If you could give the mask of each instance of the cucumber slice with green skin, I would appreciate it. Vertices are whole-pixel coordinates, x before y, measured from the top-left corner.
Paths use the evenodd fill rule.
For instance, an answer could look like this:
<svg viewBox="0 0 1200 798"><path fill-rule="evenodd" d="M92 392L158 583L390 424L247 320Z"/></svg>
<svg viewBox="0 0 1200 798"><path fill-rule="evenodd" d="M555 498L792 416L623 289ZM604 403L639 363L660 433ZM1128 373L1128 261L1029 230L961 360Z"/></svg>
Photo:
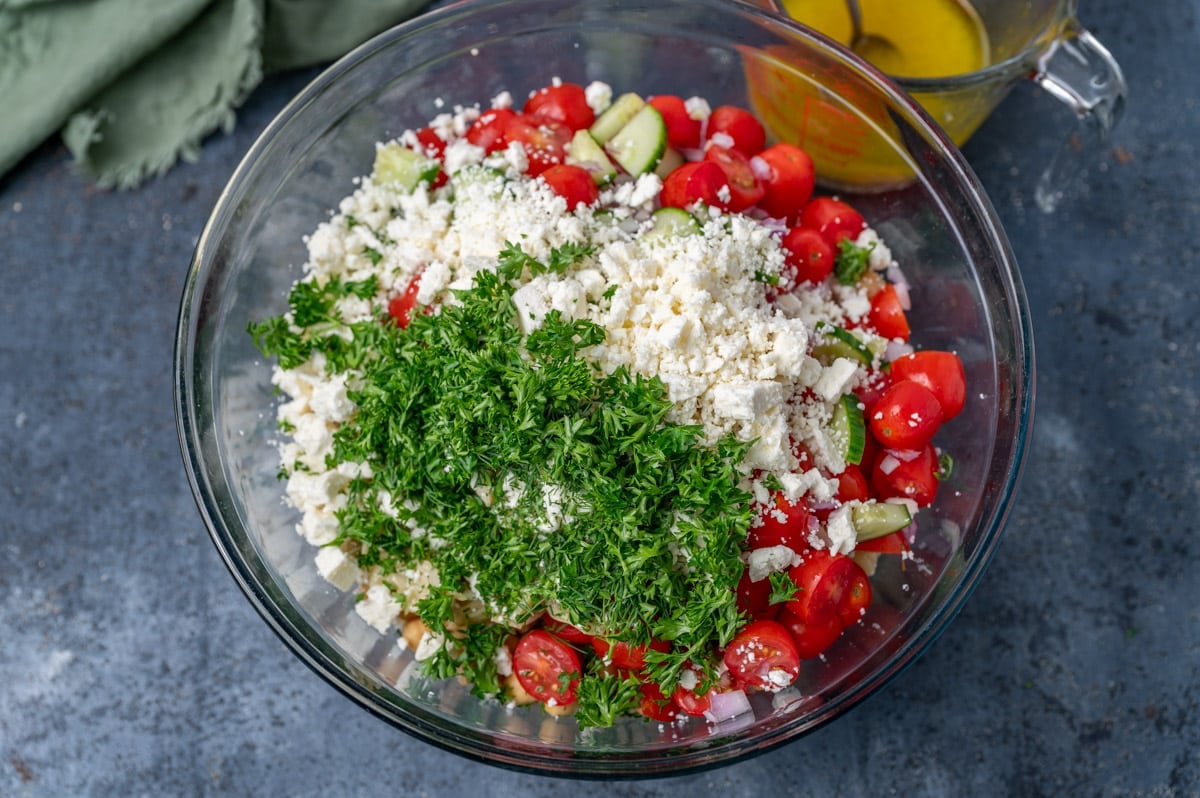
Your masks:
<svg viewBox="0 0 1200 798"><path fill-rule="evenodd" d="M660 178L664 179L673 171L684 164L685 159L681 153L674 149L668 146L664 152L655 170L655 174Z"/></svg>
<svg viewBox="0 0 1200 798"><path fill-rule="evenodd" d="M618 97L593 123L589 131L594 139L601 145L605 144L617 134L645 105L644 100L635 93L627 93Z"/></svg>
<svg viewBox="0 0 1200 798"><path fill-rule="evenodd" d="M673 207L664 207L654 212L651 218L653 224L643 235L648 238L661 238L694 235L701 233L702 229L700 223L693 215L682 209Z"/></svg>
<svg viewBox="0 0 1200 798"><path fill-rule="evenodd" d="M875 355L859 338L849 331L838 326L819 321L816 326L816 330L824 334L829 340L813 347L812 356L823 364L827 366L839 357L855 360L869 366L873 364Z"/></svg>
<svg viewBox="0 0 1200 798"><path fill-rule="evenodd" d="M611 181L617 174L617 169L602 148L587 130L577 130L570 144L566 159L566 163L580 166L590 173L597 185L604 185Z"/></svg>
<svg viewBox="0 0 1200 798"><path fill-rule="evenodd" d="M869 502L851 505L851 520L855 528L857 542L863 542L884 536L905 528L912 523L912 517L907 506L901 503L879 502Z"/></svg>
<svg viewBox="0 0 1200 798"><path fill-rule="evenodd" d="M667 129L661 113L653 106L645 105L634 116L605 146L606 150L616 162L630 175L637 176L653 171L658 165L667 147Z"/></svg>
<svg viewBox="0 0 1200 798"><path fill-rule="evenodd" d="M858 397L852 394L844 394L835 406L832 419L832 438L841 449L845 463L856 465L860 464L864 453L866 434L864 417Z"/></svg>
<svg viewBox="0 0 1200 798"><path fill-rule="evenodd" d="M413 191L420 182L432 183L436 178L440 169L439 162L409 148L393 142L377 148L371 177L375 184L397 188L407 192Z"/></svg>

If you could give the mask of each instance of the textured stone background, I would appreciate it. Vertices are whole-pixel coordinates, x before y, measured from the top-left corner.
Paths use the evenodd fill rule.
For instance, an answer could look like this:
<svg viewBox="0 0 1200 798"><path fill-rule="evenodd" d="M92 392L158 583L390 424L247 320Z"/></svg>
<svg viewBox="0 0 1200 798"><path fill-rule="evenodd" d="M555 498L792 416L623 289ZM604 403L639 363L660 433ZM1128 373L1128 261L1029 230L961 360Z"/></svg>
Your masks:
<svg viewBox="0 0 1200 798"><path fill-rule="evenodd" d="M1070 120L1032 86L1020 86L966 149L1011 236L1032 306L1038 353L1037 423L1023 489L998 555L962 614L929 652L878 695L829 727L757 759L701 775L596 787L617 796L772 795L1020 795L1187 796L1200 794L1200 619L1194 563L1200 488L1198 405L1200 346L1195 310L1200 304L1200 78L1200 0L1087 0L1081 18L1120 56L1130 84L1130 101L1121 130L1057 215L1041 215L1030 202L1036 167ZM0 796L248 794L306 796L354 794L544 796L563 794L569 783L472 764L397 732L342 698L291 655L253 611L219 561L193 505L178 454L171 398L171 349L177 305L192 246L224 182L255 135L312 73L272 79L250 99L235 133L210 139L200 159L135 192L97 193L71 174L62 146L47 143L0 185Z"/></svg>

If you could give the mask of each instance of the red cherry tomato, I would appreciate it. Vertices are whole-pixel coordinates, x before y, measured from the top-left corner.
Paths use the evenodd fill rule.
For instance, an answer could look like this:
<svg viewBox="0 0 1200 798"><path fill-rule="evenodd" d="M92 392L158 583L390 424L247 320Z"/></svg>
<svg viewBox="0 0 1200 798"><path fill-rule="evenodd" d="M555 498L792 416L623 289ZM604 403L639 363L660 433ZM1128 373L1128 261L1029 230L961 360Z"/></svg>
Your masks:
<svg viewBox="0 0 1200 798"><path fill-rule="evenodd" d="M520 684L530 696L544 703L552 700L558 705L568 705L575 701L581 670L580 661L575 651L566 643L543 630L534 630L525 634L518 643L512 657L514 672Z"/></svg>
<svg viewBox="0 0 1200 798"><path fill-rule="evenodd" d="M580 205L590 206L599 200L599 191L591 174L581 167L567 164L558 164L549 167L539 175L540 179L546 182L554 192L565 199L569 210L573 210Z"/></svg>
<svg viewBox="0 0 1200 798"><path fill-rule="evenodd" d="M840 616L823 623L813 624L804 623L793 613L785 609L779 616L779 622L791 633L799 658L804 659L814 658L828 649L840 636L844 628Z"/></svg>
<svg viewBox="0 0 1200 798"><path fill-rule="evenodd" d="M959 357L951 352L932 350L924 350L900 357L891 363L891 375L898 380L909 380L922 385L931 391L937 398L942 407L943 418L947 420L959 414L965 404L966 382L963 366Z"/></svg>
<svg viewBox="0 0 1200 798"><path fill-rule="evenodd" d="M608 659L614 667L625 670L634 671L642 671L646 665L646 654L648 650L652 650L664 653L670 651L670 645L667 641L654 640L647 646L635 646L623 641L617 641L611 644L603 638L595 637L591 642L594 651L599 657Z"/></svg>
<svg viewBox="0 0 1200 798"><path fill-rule="evenodd" d="M646 682L641 685L642 698L640 705L640 712L646 718L662 722L674 721L678 714L678 709L671 698L666 697L656 683Z"/></svg>
<svg viewBox="0 0 1200 798"><path fill-rule="evenodd" d="M935 394L924 386L911 380L902 380L891 384L874 404L868 417L869 428L876 439L884 448L910 450L917 450L927 444L936 432L943 420L942 407Z"/></svg>
<svg viewBox="0 0 1200 798"><path fill-rule="evenodd" d="M886 338L908 341L911 333L907 318L894 286L888 285L872 296L868 320L878 334Z"/></svg>
<svg viewBox="0 0 1200 798"><path fill-rule="evenodd" d="M760 153L765 146L766 134L763 126L755 116L743 108L725 105L713 110L708 120L707 135L710 142L716 132L730 136L733 142L732 147L748 158Z"/></svg>
<svg viewBox="0 0 1200 798"><path fill-rule="evenodd" d="M803 208L810 200L815 184L815 170L811 157L801 149L787 143L777 143L757 154L770 168L770 177L766 179L764 197L756 204L765 212L773 217L787 220L789 224L794 224Z"/></svg>
<svg viewBox="0 0 1200 798"><path fill-rule="evenodd" d="M804 501L793 503L786 499L782 492L777 492L771 505L766 507L761 511L759 525L751 528L748 534L748 546L750 550L783 545L800 554L811 548L808 539L811 528L811 515Z"/></svg>
<svg viewBox="0 0 1200 798"><path fill-rule="evenodd" d="M878 499L898 497L911 499L922 507L930 505L935 499L938 487L938 458L933 447L927 443L915 458L904 460L891 455L887 450L881 451L872 470L871 481Z"/></svg>
<svg viewBox="0 0 1200 798"><path fill-rule="evenodd" d="M825 550L814 550L805 554L801 563L790 569L789 576L798 588L795 598L786 604L785 608L806 624L822 625L838 617L857 572L861 570L850 557Z"/></svg>
<svg viewBox="0 0 1200 798"><path fill-rule="evenodd" d="M741 212L755 205L765 193L765 189L755 176L747 158L736 150L710 145L705 152L705 160L716 163L726 175L730 186L731 198L728 204L728 210L735 212Z"/></svg>
<svg viewBox="0 0 1200 798"><path fill-rule="evenodd" d="M850 585L843 603L839 610L839 616L841 623L847 627L861 620L870 606L872 599L872 590L869 578L863 569L855 563L857 570Z"/></svg>
<svg viewBox="0 0 1200 798"><path fill-rule="evenodd" d="M731 198L731 190L728 179L722 169L716 164L709 161L686 163L670 173L665 180L661 195L661 201L664 206L687 208L699 202L725 210L729 208L728 201L722 198L722 194Z"/></svg>
<svg viewBox="0 0 1200 798"><path fill-rule="evenodd" d="M791 270L794 282L820 283L832 272L835 261L835 253L833 248L816 230L802 227L793 227L785 235L782 242L785 253L785 265Z"/></svg>
<svg viewBox="0 0 1200 798"><path fill-rule="evenodd" d="M446 143L432 128L426 127L415 131L415 135L420 146L422 153L428 157L440 160L443 156Z"/></svg>
<svg viewBox="0 0 1200 798"><path fill-rule="evenodd" d="M724 655L724 662L737 683L744 686L777 690L791 683L799 672L799 657L792 637L785 627L774 621L763 620L752 622L741 629L727 648Z"/></svg>
<svg viewBox="0 0 1200 798"><path fill-rule="evenodd" d="M836 247L841 240L848 238L855 239L866 226L863 216L846 203L826 197L818 197L813 199L806 205L801 213L801 226L817 230L831 246Z"/></svg>
<svg viewBox="0 0 1200 798"><path fill-rule="evenodd" d="M521 143L526 153L528 162L527 175L538 176L552 166L564 163L566 148L572 137L572 132L566 125L553 120L517 116L510 120L505 130L506 141Z"/></svg>
<svg viewBox="0 0 1200 798"><path fill-rule="evenodd" d="M468 129L465 136L470 143L483 148L489 154L505 148L507 144L506 131L508 124L518 115L510 109L504 108L484 111L480 116Z"/></svg>
<svg viewBox="0 0 1200 798"><path fill-rule="evenodd" d="M769 579L762 579L756 582L751 581L748 570L743 572L736 589L737 607L742 614L754 619L772 619L778 612L778 605L770 605L771 584Z"/></svg>
<svg viewBox="0 0 1200 798"><path fill-rule="evenodd" d="M545 87L532 94L524 105L523 112L528 116L560 123L574 131L590 127L595 119L595 113L588 104L583 87L572 83L563 83L559 85Z"/></svg>
<svg viewBox="0 0 1200 798"><path fill-rule="evenodd" d="M666 125L669 146L678 149L697 149L700 145L702 122L689 116L684 99L673 95L659 95L651 98L647 103L660 112Z"/></svg>
<svg viewBox="0 0 1200 798"><path fill-rule="evenodd" d="M569 643L576 645L591 645L592 636L570 624L547 615L544 625L545 630L557 637Z"/></svg>
<svg viewBox="0 0 1200 798"><path fill-rule="evenodd" d="M859 551L883 554L903 554L910 549L902 529L884 536L857 543L854 551Z"/></svg>
<svg viewBox="0 0 1200 798"><path fill-rule="evenodd" d="M843 503L853 501L865 501L871 498L870 486L866 477L857 465L848 464L843 472L837 476L839 486L835 497Z"/></svg>
<svg viewBox="0 0 1200 798"><path fill-rule="evenodd" d="M410 282L403 293L394 296L388 301L387 312L394 323L402 329L406 328L410 322L412 312L416 306L419 289L420 274L417 274Z"/></svg>
<svg viewBox="0 0 1200 798"><path fill-rule="evenodd" d="M678 686L672 696L672 700L679 710L691 716L701 716L711 708L713 689L703 694L698 694L693 690Z"/></svg>

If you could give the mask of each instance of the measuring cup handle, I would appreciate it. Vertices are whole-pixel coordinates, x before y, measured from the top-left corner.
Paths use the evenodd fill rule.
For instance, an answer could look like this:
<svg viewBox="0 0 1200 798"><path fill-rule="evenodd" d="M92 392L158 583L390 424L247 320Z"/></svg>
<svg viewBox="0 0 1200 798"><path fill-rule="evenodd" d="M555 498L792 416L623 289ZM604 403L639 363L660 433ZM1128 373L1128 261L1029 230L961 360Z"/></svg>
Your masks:
<svg viewBox="0 0 1200 798"><path fill-rule="evenodd" d="M1068 187L1078 175L1082 164L1099 156L1100 149L1117 123L1123 111L1127 87L1120 66L1109 51L1088 31L1072 19L1066 25L1059 40L1038 62L1038 70L1032 78L1047 92L1073 109L1079 121L1077 128L1071 132L1039 180L1035 195L1038 206L1045 212L1053 211Z"/></svg>

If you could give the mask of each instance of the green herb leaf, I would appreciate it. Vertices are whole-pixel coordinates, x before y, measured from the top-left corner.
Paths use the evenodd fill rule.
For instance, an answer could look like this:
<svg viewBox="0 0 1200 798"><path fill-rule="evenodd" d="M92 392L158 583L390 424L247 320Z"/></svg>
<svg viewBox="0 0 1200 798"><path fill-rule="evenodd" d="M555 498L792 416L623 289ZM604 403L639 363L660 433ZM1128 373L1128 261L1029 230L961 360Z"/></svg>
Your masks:
<svg viewBox="0 0 1200 798"><path fill-rule="evenodd" d="M874 248L874 242L866 247L859 246L849 239L844 239L839 242L833 271L837 280L844 285L854 285L868 269L870 254Z"/></svg>

